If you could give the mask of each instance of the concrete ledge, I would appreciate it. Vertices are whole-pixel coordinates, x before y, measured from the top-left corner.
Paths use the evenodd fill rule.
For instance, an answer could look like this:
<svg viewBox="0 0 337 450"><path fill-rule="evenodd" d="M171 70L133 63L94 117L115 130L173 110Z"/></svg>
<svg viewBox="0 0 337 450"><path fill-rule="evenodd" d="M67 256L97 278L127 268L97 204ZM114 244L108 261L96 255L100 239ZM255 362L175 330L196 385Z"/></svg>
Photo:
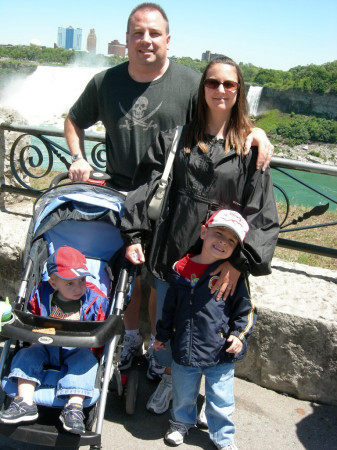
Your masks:
<svg viewBox="0 0 337 450"><path fill-rule="evenodd" d="M306 318L273 311L260 307L258 320L253 334L249 339L248 349L245 359L236 364L236 375L247 379L261 386L280 392L292 395L297 398L326 404L337 405L337 325L327 321Z"/></svg>
<svg viewBox="0 0 337 450"><path fill-rule="evenodd" d="M336 300L337 271L330 270L292 263L288 263L275 258L272 265L274 271L269 276L250 279L252 297L257 305L259 314L258 320L253 334L248 341L248 349L245 359L236 365L236 375L247 379L261 386L292 395L298 398L337 406L337 307ZM22 252L26 239L32 208L32 202L24 202L17 205L8 206L6 210L0 211L0 295L15 300L22 273ZM148 291L145 285L143 292L144 298L140 326L146 339L149 332L149 326L146 322L146 310Z"/></svg>

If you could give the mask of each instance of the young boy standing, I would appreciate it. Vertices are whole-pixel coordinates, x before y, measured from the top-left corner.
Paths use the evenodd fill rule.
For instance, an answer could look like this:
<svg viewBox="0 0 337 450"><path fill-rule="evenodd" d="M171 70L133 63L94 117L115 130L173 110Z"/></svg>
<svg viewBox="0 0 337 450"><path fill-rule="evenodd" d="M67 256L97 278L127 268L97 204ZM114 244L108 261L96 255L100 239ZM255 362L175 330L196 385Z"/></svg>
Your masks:
<svg viewBox="0 0 337 450"><path fill-rule="evenodd" d="M173 357L172 370L173 396L171 425L165 436L165 441L172 445L180 445L189 429L195 425L197 417L197 401L202 375L205 375L206 415L211 439L218 449L236 450L234 442L235 427L231 417L234 410L233 382L234 376L234 361L242 358L247 346L246 339L251 334L256 318L256 312L248 291L246 280L242 275L238 281L235 293L224 301L216 301L216 294L209 293L218 276L209 275L219 264L219 260L226 260L231 256L237 245L242 245L248 230L248 224L239 213L229 210L220 210L211 216L201 228L200 238L204 241L200 255L187 255L173 265L174 272L170 279L170 285L165 301L162 320L158 322L156 339L154 345L155 350L165 348L165 344L170 338Z"/></svg>
<svg viewBox="0 0 337 450"><path fill-rule="evenodd" d="M35 388L41 384L43 377L43 364L62 365L62 372L56 388L56 397L68 397L68 401L59 417L65 430L77 434L84 434L85 430L83 410L83 401L86 397L93 398L98 362L96 356L89 348L79 348L46 346L39 344L34 344L20 350L13 358L8 378L17 381L18 387L18 396L13 399L7 410L3 411L0 416L1 422L10 424L37 420L38 414L37 406L33 399ZM93 284L87 282L85 277L90 275L84 255L74 248L63 246L48 258L47 269L49 280L41 282L33 293L29 303L29 309L33 314L67 320L104 320L109 311L109 299Z"/></svg>

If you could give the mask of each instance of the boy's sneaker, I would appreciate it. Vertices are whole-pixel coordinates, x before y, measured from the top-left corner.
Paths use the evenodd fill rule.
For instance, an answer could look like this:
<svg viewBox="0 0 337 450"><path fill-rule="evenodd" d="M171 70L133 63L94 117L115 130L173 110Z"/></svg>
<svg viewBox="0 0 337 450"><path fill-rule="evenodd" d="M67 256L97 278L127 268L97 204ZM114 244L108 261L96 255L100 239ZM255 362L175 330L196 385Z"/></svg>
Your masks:
<svg viewBox="0 0 337 450"><path fill-rule="evenodd" d="M189 433L188 432L189 428L185 425L181 423L175 422L171 420L170 421L170 427L168 431L166 433L164 439L166 442L172 445L177 446L183 443L185 435Z"/></svg>
<svg viewBox="0 0 337 450"><path fill-rule="evenodd" d="M162 377L165 372L165 366L161 366L156 363L153 353L148 360L147 378L154 381L159 381L163 378Z"/></svg>
<svg viewBox="0 0 337 450"><path fill-rule="evenodd" d="M219 447L219 450L238 450L237 446L233 443L231 444L230 444L224 447Z"/></svg>
<svg viewBox="0 0 337 450"><path fill-rule="evenodd" d="M16 396L11 402L7 410L1 412L0 418L1 422L5 423L12 424L23 422L35 421L38 417L38 412L37 407L35 401L31 406L24 402L22 397Z"/></svg>
<svg viewBox="0 0 337 450"><path fill-rule="evenodd" d="M158 414L162 414L169 409L170 402L172 398L172 379L171 375L163 374L162 379L158 385L155 391L151 396L146 406L149 411Z"/></svg>
<svg viewBox="0 0 337 450"><path fill-rule="evenodd" d="M139 356L143 354L143 343L141 335L138 339L131 336L125 334L123 340L123 347L121 355L121 360L119 366L119 370L125 370L131 367L132 361L135 356Z"/></svg>
<svg viewBox="0 0 337 450"><path fill-rule="evenodd" d="M59 418L63 424L63 428L67 431L76 434L81 434L81 435L85 433L84 418L83 410L82 405L73 403L74 404L69 404L64 407Z"/></svg>
<svg viewBox="0 0 337 450"><path fill-rule="evenodd" d="M208 429L208 425L206 416L205 412L206 404L206 397L204 397L201 409L197 417L197 426L200 428L204 429Z"/></svg>

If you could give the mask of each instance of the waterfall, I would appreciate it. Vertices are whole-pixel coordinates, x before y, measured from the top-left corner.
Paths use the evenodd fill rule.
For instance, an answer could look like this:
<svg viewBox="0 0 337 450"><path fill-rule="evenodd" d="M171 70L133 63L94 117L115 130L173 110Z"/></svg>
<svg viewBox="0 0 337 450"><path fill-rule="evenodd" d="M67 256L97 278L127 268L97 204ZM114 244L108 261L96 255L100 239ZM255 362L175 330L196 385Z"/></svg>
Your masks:
<svg viewBox="0 0 337 450"><path fill-rule="evenodd" d="M250 86L249 89L247 96L247 100L249 107L249 114L255 116L257 115L258 111L259 102L262 94L263 87L257 86Z"/></svg>
<svg viewBox="0 0 337 450"><path fill-rule="evenodd" d="M92 76L96 73L106 69L102 67L98 68L70 66L55 67L51 66L38 66L35 72L29 76L21 80L9 81L0 99L0 105L15 109L24 117L26 118L30 125L52 124L62 128L64 120L64 116L79 96Z"/></svg>

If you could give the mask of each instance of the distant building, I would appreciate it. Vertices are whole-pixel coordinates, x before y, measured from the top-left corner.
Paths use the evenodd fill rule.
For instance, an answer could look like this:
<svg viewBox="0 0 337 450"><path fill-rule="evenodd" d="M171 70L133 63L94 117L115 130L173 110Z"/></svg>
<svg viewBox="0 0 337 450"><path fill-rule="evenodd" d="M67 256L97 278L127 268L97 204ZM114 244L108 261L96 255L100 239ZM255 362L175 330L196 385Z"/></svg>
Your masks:
<svg viewBox="0 0 337 450"><path fill-rule="evenodd" d="M87 50L89 53L96 54L96 38L95 29L90 29L90 31L87 38Z"/></svg>
<svg viewBox="0 0 337 450"><path fill-rule="evenodd" d="M212 60L220 57L224 57L224 55L223 54L211 53L211 51L207 50L206 52L202 53L202 55L201 60L204 61L208 61L208 62Z"/></svg>
<svg viewBox="0 0 337 450"><path fill-rule="evenodd" d="M108 45L108 55L117 55L123 57L125 57L126 45L122 44L120 44L118 40L112 40Z"/></svg>
<svg viewBox="0 0 337 450"><path fill-rule="evenodd" d="M68 28L60 27L58 27L58 39L57 43L58 47L64 48L66 49L81 50L82 33L82 29L78 28L74 29L73 27L69 26Z"/></svg>

